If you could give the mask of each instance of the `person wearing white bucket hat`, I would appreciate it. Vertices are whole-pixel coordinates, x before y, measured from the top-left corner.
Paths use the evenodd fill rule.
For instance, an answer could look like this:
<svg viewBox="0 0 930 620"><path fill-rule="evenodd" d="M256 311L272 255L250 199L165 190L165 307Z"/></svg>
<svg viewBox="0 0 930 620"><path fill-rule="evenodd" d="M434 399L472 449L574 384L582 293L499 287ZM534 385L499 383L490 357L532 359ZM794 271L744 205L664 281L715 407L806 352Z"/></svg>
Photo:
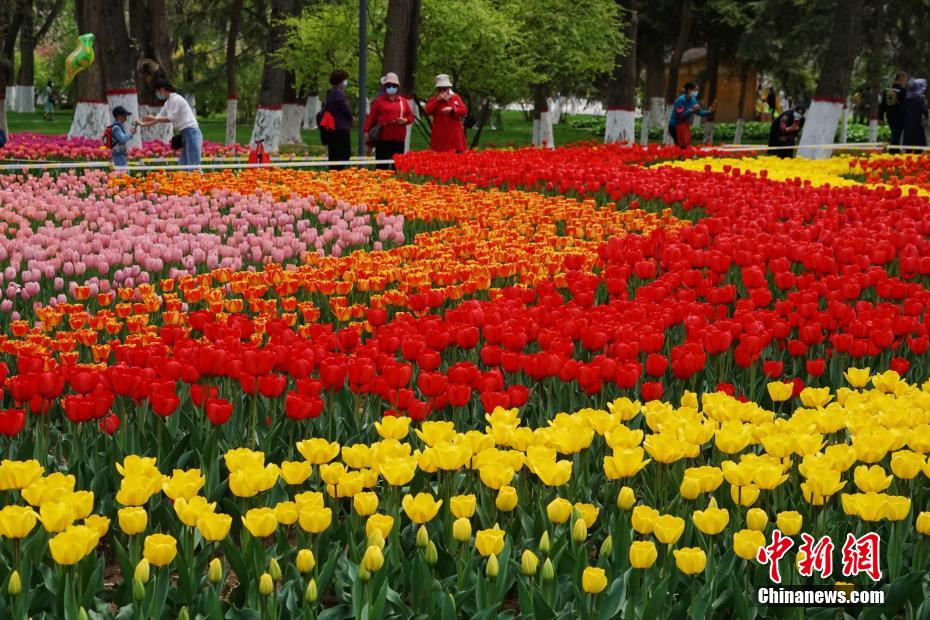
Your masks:
<svg viewBox="0 0 930 620"><path fill-rule="evenodd" d="M425 113L432 117L432 125L430 141L430 149L436 151L450 151L461 152L467 149L463 120L467 113L467 109L460 96L452 91L452 82L447 74L436 75L436 93L426 104Z"/></svg>
<svg viewBox="0 0 930 620"><path fill-rule="evenodd" d="M414 123L413 112L407 100L399 94L399 78L394 72L385 73L382 82L385 91L373 101L362 131L368 136L368 142L374 144L376 160L391 160L395 154L400 154L404 153L407 125ZM378 164L377 168L390 168L390 165Z"/></svg>

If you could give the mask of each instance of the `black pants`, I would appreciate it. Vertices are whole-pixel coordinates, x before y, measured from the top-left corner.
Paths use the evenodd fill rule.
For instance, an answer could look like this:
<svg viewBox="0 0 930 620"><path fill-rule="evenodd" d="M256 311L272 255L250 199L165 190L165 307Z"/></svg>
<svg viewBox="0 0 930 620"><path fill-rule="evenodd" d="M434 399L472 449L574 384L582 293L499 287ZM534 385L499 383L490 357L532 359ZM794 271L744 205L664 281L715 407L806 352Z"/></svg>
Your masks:
<svg viewBox="0 0 930 620"><path fill-rule="evenodd" d="M888 125L891 132L891 136L889 146L898 147L896 148L890 148L888 152L896 152L900 153L900 146L902 142L902 136L904 124L902 120L888 118Z"/></svg>
<svg viewBox="0 0 930 620"><path fill-rule="evenodd" d="M387 140L380 140L375 143L375 157L379 160L391 160L395 154L404 154L405 141ZM376 165L376 169L391 169L394 164L380 164Z"/></svg>
<svg viewBox="0 0 930 620"><path fill-rule="evenodd" d="M351 142L349 129L338 129L329 133L327 146L328 150L328 161L348 161L351 156ZM345 168L345 166L330 166L331 170L341 169Z"/></svg>

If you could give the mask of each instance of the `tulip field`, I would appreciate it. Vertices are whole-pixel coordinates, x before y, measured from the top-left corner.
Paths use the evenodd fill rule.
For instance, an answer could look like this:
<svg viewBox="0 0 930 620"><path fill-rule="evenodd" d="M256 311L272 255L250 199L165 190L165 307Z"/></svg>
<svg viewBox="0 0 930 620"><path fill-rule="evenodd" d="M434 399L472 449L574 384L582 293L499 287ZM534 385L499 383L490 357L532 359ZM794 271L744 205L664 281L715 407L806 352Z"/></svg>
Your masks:
<svg viewBox="0 0 930 620"><path fill-rule="evenodd" d="M592 618L930 618L930 156L856 155L809 161L691 149L584 144L557 149L403 154L394 171L263 168L201 172L4 171L0 184L0 617L86 619ZM758 601L759 588L800 587L847 596L845 604L781 606ZM27 143L13 159L97 160L92 148L50 138Z"/></svg>

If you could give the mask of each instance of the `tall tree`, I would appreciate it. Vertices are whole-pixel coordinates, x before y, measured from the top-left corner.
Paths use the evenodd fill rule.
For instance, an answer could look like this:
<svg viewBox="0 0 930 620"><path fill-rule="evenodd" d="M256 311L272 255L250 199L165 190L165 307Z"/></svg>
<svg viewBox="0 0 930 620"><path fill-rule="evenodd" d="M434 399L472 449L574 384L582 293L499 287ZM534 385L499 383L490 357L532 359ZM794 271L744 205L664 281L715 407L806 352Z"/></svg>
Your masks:
<svg viewBox="0 0 930 620"><path fill-rule="evenodd" d="M682 57L688 46L693 19L693 0L681 0L680 21L678 35L668 65L668 75L666 83L665 96L666 105L671 106L678 94L680 87L678 83L678 76ZM670 140L666 129L665 141Z"/></svg>
<svg viewBox="0 0 930 620"><path fill-rule="evenodd" d="M388 2L384 43L384 58L382 66L382 75L392 71L398 75L401 95L407 98L413 109L417 109L415 105L417 53L421 12L421 0L394 0ZM405 149L409 149L413 126L408 124Z"/></svg>
<svg viewBox="0 0 930 620"><path fill-rule="evenodd" d="M301 130L306 104L301 98L297 87L294 73L289 70L285 72L284 87L282 102L282 121L279 145L302 145Z"/></svg>
<svg viewBox="0 0 930 620"><path fill-rule="evenodd" d="M126 22L125 0L88 0L87 5L96 5L100 9L102 22L98 32L99 52L96 56L96 61L101 63L104 75L107 104L111 110L117 106L125 108L134 118L138 118L139 104L135 79L136 59ZM141 132L136 132L129 144L130 147L141 146Z"/></svg>
<svg viewBox="0 0 930 620"><path fill-rule="evenodd" d="M96 59L89 67L77 75L77 98L71 126L68 136L95 139L101 138L110 119L106 97L100 44L98 40L94 46ZM100 0L75 0L75 16L79 33L99 32L103 26L101 4Z"/></svg>
<svg viewBox="0 0 930 620"><path fill-rule="evenodd" d="M241 17L243 9L244 0L232 0L229 15L229 23L227 31L225 58L225 68L227 99L227 109L225 139L225 145L231 145L236 143L236 128L238 101L236 72L237 66L237 43L239 36Z"/></svg>
<svg viewBox="0 0 930 620"><path fill-rule="evenodd" d="M163 104L155 98L151 85L153 80L159 78L171 79L173 72L167 10L166 0L129 0L129 24L133 47L140 59L136 65L135 78L138 91L139 115L157 114ZM164 124L157 124L142 129L142 140L169 140L172 133L172 126Z"/></svg>
<svg viewBox="0 0 930 620"><path fill-rule="evenodd" d="M607 85L607 115L605 127L605 142L624 142L633 143L636 139L634 121L636 102L637 71L636 46L638 25L637 0L618 0L618 4L624 11L625 26L624 35L628 45L623 52L617 54L613 70Z"/></svg>
<svg viewBox="0 0 930 620"><path fill-rule="evenodd" d="M62 8L63 0L22 0L19 7L23 15L19 38L20 64L17 74L16 83L15 108L17 112L26 113L31 113L35 111L35 48L45 37ZM38 30L34 27L39 24Z"/></svg>
<svg viewBox="0 0 930 620"><path fill-rule="evenodd" d="M279 50L283 47L287 28L285 19L293 13L294 0L271 0L270 5L271 9L259 98L250 145L255 145L258 141L262 141L266 150L270 152L277 152L281 127L285 77L285 71L277 55Z"/></svg>
<svg viewBox="0 0 930 620"><path fill-rule="evenodd" d="M833 144L839 119L849 92L853 68L858 52L860 27L865 0L833 0L833 27L828 36L828 44L820 62L820 73L812 104L807 115L807 119L801 134L799 156L814 159L827 158L833 153L831 148L808 148L813 145Z"/></svg>
<svg viewBox="0 0 930 620"><path fill-rule="evenodd" d="M869 113L869 141L874 143L878 139L878 110L883 90L883 74L886 51L885 46L886 0L872 0L870 3L871 15L869 20L871 48L866 60L867 86L865 94Z"/></svg>
<svg viewBox="0 0 930 620"><path fill-rule="evenodd" d="M4 2L3 9L7 16L7 23L0 53L0 70L2 74L4 105L4 124L6 118L5 111L7 107L13 107L15 103L14 77L16 44L24 19L24 15L20 3Z"/></svg>

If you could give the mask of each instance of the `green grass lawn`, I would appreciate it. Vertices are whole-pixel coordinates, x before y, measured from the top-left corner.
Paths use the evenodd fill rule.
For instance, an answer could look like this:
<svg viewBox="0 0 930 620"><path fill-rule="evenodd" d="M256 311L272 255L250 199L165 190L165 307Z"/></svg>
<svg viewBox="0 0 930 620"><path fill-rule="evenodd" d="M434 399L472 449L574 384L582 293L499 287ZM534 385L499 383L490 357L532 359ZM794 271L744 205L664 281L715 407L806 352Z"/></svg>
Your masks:
<svg viewBox="0 0 930 620"><path fill-rule="evenodd" d="M531 144L532 132L532 122L526 119L523 113L518 111L505 111L502 115L502 126L493 130L488 128L482 133L480 146L487 147L525 146ZM7 111L8 122L11 133L32 132L52 134L67 134L71 124L71 110L55 111L52 121L45 121L41 111L31 114L21 114ZM553 127L556 145L581 141L598 140L603 138L591 131L570 127L564 122ZM225 138L225 117L215 116L198 119L205 139L214 142L223 142ZM302 136L307 146L298 150L311 153L324 153L324 148L320 144L318 131L302 131ZM415 127L412 139L412 150L428 149L428 141L423 132ZM237 125L237 140L244 145L248 143L252 129L251 122ZM357 142L357 129L353 129L352 136L353 153ZM467 130L467 138L470 145L473 134L472 130Z"/></svg>

